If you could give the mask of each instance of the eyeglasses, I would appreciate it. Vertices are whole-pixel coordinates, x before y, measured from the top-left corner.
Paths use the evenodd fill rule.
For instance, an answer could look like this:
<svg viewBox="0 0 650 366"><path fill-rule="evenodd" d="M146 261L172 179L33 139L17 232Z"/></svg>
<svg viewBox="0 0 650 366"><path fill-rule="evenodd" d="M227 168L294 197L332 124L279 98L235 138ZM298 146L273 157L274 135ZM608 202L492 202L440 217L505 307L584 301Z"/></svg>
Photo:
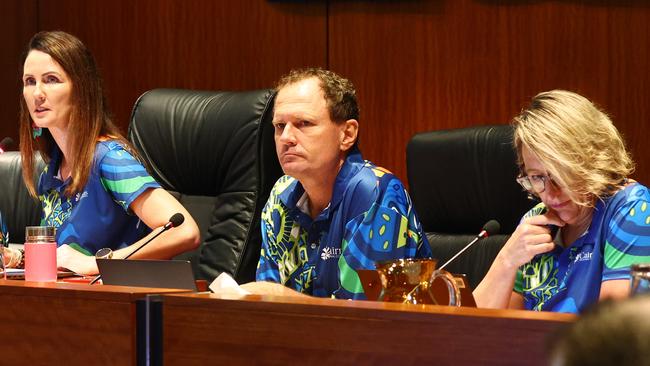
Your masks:
<svg viewBox="0 0 650 366"><path fill-rule="evenodd" d="M522 175L516 178L516 181L526 190L532 193L538 194L544 192L546 188L546 181L550 182L555 188L559 188L559 185L552 178L549 173L548 175Z"/></svg>

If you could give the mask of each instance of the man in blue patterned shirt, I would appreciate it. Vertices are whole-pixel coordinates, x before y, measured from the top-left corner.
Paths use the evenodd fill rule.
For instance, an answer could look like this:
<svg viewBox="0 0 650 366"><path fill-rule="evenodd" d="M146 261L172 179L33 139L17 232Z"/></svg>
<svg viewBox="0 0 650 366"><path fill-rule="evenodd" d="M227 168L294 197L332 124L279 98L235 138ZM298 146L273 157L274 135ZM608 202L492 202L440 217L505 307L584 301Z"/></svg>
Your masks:
<svg viewBox="0 0 650 366"><path fill-rule="evenodd" d="M363 159L357 145L359 111L355 91L350 82L332 72L320 69L293 70L278 83L273 120L276 150L285 175L277 181L262 214L262 250L257 272L257 283L246 285L247 289L260 293L287 293L286 288L314 296L350 299L366 299L356 269L374 269L374 262L408 257L431 257L431 251L409 197L402 183L391 173Z"/></svg>

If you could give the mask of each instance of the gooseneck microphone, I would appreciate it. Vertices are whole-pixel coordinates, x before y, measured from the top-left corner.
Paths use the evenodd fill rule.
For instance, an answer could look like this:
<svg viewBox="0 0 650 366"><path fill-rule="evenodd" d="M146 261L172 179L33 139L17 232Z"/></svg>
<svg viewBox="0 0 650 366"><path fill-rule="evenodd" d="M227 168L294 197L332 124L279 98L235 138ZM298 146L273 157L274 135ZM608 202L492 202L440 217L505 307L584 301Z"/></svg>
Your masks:
<svg viewBox="0 0 650 366"><path fill-rule="evenodd" d="M437 269L441 270L449 264L471 246L481 239L498 233L500 230L500 225L498 221L492 219L487 222L483 227L481 232L470 242L463 248L451 258L441 266Z"/></svg>
<svg viewBox="0 0 650 366"><path fill-rule="evenodd" d="M180 213L175 213L175 214L171 216L168 222L163 227L163 231L165 231L171 228L180 226L184 221L184 215ZM134 250L129 256L134 253L136 252ZM128 256L124 258L124 259L128 258Z"/></svg>
<svg viewBox="0 0 650 366"><path fill-rule="evenodd" d="M137 252L147 244L164 232L172 228L176 227L180 225L184 222L184 216L180 213L176 213L171 216L168 222L162 228L158 233L148 240L146 241L133 251L129 254L122 259L127 259Z"/></svg>
<svg viewBox="0 0 650 366"><path fill-rule="evenodd" d="M6 137L0 141L0 154L4 153L10 147L14 144L14 140L10 137Z"/></svg>
<svg viewBox="0 0 650 366"><path fill-rule="evenodd" d="M164 232L172 228L176 227L180 225L184 222L184 215L180 213L176 213L171 216L168 222L163 226L161 230L152 237L147 240L134 250L122 259L127 259L137 252L146 245L152 241ZM88 284L92 285L97 282L101 278L101 274L99 274Z"/></svg>

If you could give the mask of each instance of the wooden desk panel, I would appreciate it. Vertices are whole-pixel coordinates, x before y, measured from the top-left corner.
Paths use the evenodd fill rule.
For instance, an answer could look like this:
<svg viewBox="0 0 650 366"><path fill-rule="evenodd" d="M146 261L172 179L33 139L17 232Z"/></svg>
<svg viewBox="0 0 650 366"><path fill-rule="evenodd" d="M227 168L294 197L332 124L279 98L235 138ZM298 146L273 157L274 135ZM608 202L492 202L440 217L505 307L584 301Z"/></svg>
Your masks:
<svg viewBox="0 0 650 366"><path fill-rule="evenodd" d="M178 290L127 287L119 286L92 286L85 284L63 283L44 283L8 280L0 280L0 302L3 306L0 316L0 354L1 364L30 365L55 364L64 365L132 365L136 363L136 300L144 298L148 294L178 292Z"/></svg>
<svg viewBox="0 0 650 366"><path fill-rule="evenodd" d="M445 307L425 305L415 306L374 302L251 296L231 297L203 294L187 295L165 295L163 303L163 358L165 364L293 364L299 361L309 364L427 364L526 365L545 364L544 345L546 336L563 324L575 319L574 315L519 311Z"/></svg>

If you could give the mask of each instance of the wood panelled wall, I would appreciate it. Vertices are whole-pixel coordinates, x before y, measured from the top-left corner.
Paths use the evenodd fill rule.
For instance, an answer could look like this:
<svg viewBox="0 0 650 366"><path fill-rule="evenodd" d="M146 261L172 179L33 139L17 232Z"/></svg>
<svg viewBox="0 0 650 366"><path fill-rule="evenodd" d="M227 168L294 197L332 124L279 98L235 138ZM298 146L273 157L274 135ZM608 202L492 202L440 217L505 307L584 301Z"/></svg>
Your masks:
<svg viewBox="0 0 650 366"><path fill-rule="evenodd" d="M124 0L102 1L70 0L6 0L0 3L0 33L3 41L2 70L0 77L0 134L16 136L18 58L22 48L35 30L61 29L77 35L91 48L101 67L117 122L126 131L131 108L140 93L152 88L165 87L222 90L239 90L269 87L282 74L295 67L311 65L328 67L351 79L357 87L361 106L361 145L366 157L406 178L405 149L408 139L416 132L476 125L506 123L538 92L560 87L584 94L608 111L625 137L638 164L636 178L650 184L650 147L646 142L650 112L650 52L650 3L644 0L552 0L422 0L368 1L176 0Z"/></svg>
<svg viewBox="0 0 650 366"><path fill-rule="evenodd" d="M650 109L650 1L630 1L448 0L444 1L363 2L345 1L333 3L329 14L329 67L353 79L360 92L363 124L361 144L367 157L395 170L401 177L405 177L405 146L411 135L421 131L462 127L480 124L507 124L538 92L558 88L576 91L595 101L611 115L616 125L623 133L638 163L637 178L650 184L650 148L648 144Z"/></svg>
<svg viewBox="0 0 650 366"><path fill-rule="evenodd" d="M18 127L19 99L22 95L21 85L22 65L20 65L22 53L25 45L37 29L37 0L10 0L8 1L0 1L0 43L2 51L0 51L0 140L7 136L12 137L15 141L15 145L10 149L14 150L18 148ZM0 182L1 189L3 183Z"/></svg>

